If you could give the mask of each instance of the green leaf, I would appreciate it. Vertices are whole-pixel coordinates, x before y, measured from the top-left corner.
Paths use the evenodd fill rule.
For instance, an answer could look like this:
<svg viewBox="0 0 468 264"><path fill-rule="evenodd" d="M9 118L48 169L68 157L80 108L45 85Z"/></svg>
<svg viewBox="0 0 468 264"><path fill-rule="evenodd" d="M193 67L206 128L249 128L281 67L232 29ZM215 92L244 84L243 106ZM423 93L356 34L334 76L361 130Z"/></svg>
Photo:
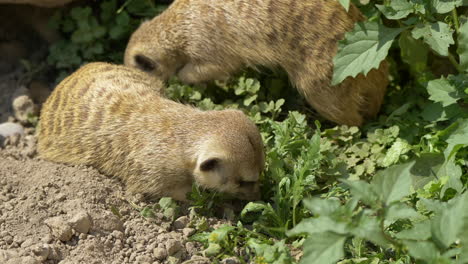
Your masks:
<svg viewBox="0 0 468 264"><path fill-rule="evenodd" d="M372 215L375 211L366 210L361 214L357 220L358 226L351 231L354 235L365 239L370 241L384 248L388 247L389 243L382 231L379 219Z"/></svg>
<svg viewBox="0 0 468 264"><path fill-rule="evenodd" d="M370 206L374 206L375 205L379 202L379 198L378 194L377 194L369 183L362 181L354 181L346 180L342 179L341 181L348 185L353 196L359 199L366 204Z"/></svg>
<svg viewBox="0 0 468 264"><path fill-rule="evenodd" d="M441 14L447 13L451 11L455 8L462 5L463 4L463 0L431 0L431 5L433 10L438 13Z"/></svg>
<svg viewBox="0 0 468 264"><path fill-rule="evenodd" d="M411 145L406 141L402 139L398 138L392 145L390 148L387 152L382 162L383 167L387 167L393 164L397 163L400 158L400 156L410 151L411 149Z"/></svg>
<svg viewBox="0 0 468 264"><path fill-rule="evenodd" d="M219 254L222 250L222 248L219 244L213 243L209 243L209 247L204 250L203 251L204 255L208 257L215 256Z"/></svg>
<svg viewBox="0 0 468 264"><path fill-rule="evenodd" d="M405 204L401 203L396 203L391 205L388 209L386 213L385 220L391 222L401 219L410 219L420 217L420 215L416 210L409 206Z"/></svg>
<svg viewBox="0 0 468 264"><path fill-rule="evenodd" d="M453 36L453 32L448 24L439 21L431 24L418 24L412 31L412 36L416 39L423 38L426 43L436 52L440 55L444 56L448 56L448 47L452 44L454 44Z"/></svg>
<svg viewBox="0 0 468 264"><path fill-rule="evenodd" d="M468 207L468 192L465 192L464 194L453 199L448 202L447 206L443 207L441 211L432 219L431 224L431 230L432 236L437 245L443 249L447 248L451 245L458 239L460 234L462 233L465 222L465 217L468 213L467 209Z"/></svg>
<svg viewBox="0 0 468 264"><path fill-rule="evenodd" d="M435 102L440 102L445 107L449 105L454 104L460 99L457 89L450 83L448 79L441 77L443 78L430 81L427 86L427 90L430 95L429 99Z"/></svg>
<svg viewBox="0 0 468 264"><path fill-rule="evenodd" d="M459 30L458 39L458 44L457 53L459 54L460 60L460 67L466 72L468 72L468 19L460 26Z"/></svg>
<svg viewBox="0 0 468 264"><path fill-rule="evenodd" d="M389 19L397 20L400 19L407 17L409 14L413 13L414 9L413 4L412 4L406 0L392 0L389 5L376 5L379 10Z"/></svg>
<svg viewBox="0 0 468 264"><path fill-rule="evenodd" d="M380 195L382 201L387 205L399 200L404 197L410 194L411 179L411 175L410 170L414 163L415 162L410 162L405 164L399 165L395 165L384 170L376 174L371 183L372 186L375 192Z"/></svg>
<svg viewBox="0 0 468 264"><path fill-rule="evenodd" d="M221 243L225 241L228 237L228 234L236 229L234 228L236 227L225 224L227 225L223 225L210 233L208 240L211 243Z"/></svg>
<svg viewBox="0 0 468 264"><path fill-rule="evenodd" d="M326 216L328 216L332 214L340 208L341 204L339 200L337 199L326 199L312 198L310 199L306 199L303 201L304 205L309 211L315 215Z"/></svg>
<svg viewBox="0 0 468 264"><path fill-rule="evenodd" d="M339 45L338 52L334 59L334 70L332 84L335 85L341 82L346 78L350 76L355 77L360 73L366 74L374 68L378 68L380 64L385 58L394 39L403 29L399 28L388 28L376 22L365 22L363 23L357 23L351 32L346 33L344 40L340 41Z"/></svg>
<svg viewBox="0 0 468 264"><path fill-rule="evenodd" d="M436 175L439 168L445 161L443 154L437 153L422 153L413 166L410 171L411 172L412 182L414 189L418 189L423 187L432 180L436 179Z"/></svg>
<svg viewBox="0 0 468 264"><path fill-rule="evenodd" d="M346 223L342 222L338 222L331 218L327 216L321 216L316 218L308 218L303 220L292 229L286 232L288 236L297 236L303 234L315 235L318 233L329 232L327 231L334 232L340 234L349 234L348 228Z"/></svg>
<svg viewBox="0 0 468 264"><path fill-rule="evenodd" d="M340 235L330 232L316 234L308 238L304 243L304 252L300 264L331 264L335 263L340 259L344 257L344 253L343 246L347 236Z"/></svg>
<svg viewBox="0 0 468 264"><path fill-rule="evenodd" d="M404 31L400 36L399 40L399 44L401 53L402 60L410 66L414 73L418 74L423 71L427 68L427 60L429 51L426 45L420 40L414 39L411 35L409 31Z"/></svg>
<svg viewBox="0 0 468 264"><path fill-rule="evenodd" d="M404 243L408 248L409 254L415 258L424 260L428 263L436 263L432 261L434 261L441 255L435 245L431 242L425 241L417 241L419 242L411 241L405 241Z"/></svg>
<svg viewBox="0 0 468 264"><path fill-rule="evenodd" d="M340 4L344 7L347 12L348 12L350 4L350 0L338 0Z"/></svg>
<svg viewBox="0 0 468 264"><path fill-rule="evenodd" d="M405 230L402 231L394 235L398 238L406 240L420 240L418 241L430 239L431 235L431 225L430 220L424 220L424 221L414 224L412 228Z"/></svg>
<svg viewBox="0 0 468 264"><path fill-rule="evenodd" d="M468 145L468 119L464 119L464 120L459 121L459 124L456 130L450 134L446 141L448 143L454 145L462 144L463 145Z"/></svg>
<svg viewBox="0 0 468 264"><path fill-rule="evenodd" d="M268 205L262 202L249 202L243 209L240 214L241 218L244 222L252 222L260 217L260 216L267 206Z"/></svg>

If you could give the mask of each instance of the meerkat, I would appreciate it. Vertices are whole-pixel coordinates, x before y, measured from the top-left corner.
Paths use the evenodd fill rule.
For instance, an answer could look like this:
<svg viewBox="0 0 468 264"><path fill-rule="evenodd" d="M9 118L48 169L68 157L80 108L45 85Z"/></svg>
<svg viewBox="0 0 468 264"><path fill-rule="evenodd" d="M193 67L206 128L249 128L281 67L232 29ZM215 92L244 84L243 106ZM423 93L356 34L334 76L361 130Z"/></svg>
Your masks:
<svg viewBox="0 0 468 264"><path fill-rule="evenodd" d="M165 196L184 201L194 182L200 186L222 192L235 194L244 199L257 199L259 195L259 176L264 166L263 144L258 128L240 110L204 111L166 99L161 94L163 83L156 78L136 69L104 63L92 63L84 66L61 82L44 104L40 117L38 136L38 152L40 157L50 161L76 165L80 164L93 166L106 175L116 176L125 182L130 192L143 194L146 198L156 198Z"/></svg>
<svg viewBox="0 0 468 264"><path fill-rule="evenodd" d="M385 62L365 76L361 74L354 78L348 78L338 86L331 86L331 79L333 72L333 58L337 52L338 41L344 38L345 33L353 28L355 22L363 20L363 16L355 6L351 6L348 13L337 1L321 0L232 0L228 1L206 0L176 0L162 13L151 20L143 23L131 36L125 54L125 64L153 73L165 79L175 75L183 82L191 84L217 79L225 79L245 67L265 66L271 68L282 67L288 74L290 80L311 105L324 117L339 124L354 125L361 125L365 119L375 117L380 108L388 81L388 68Z"/></svg>

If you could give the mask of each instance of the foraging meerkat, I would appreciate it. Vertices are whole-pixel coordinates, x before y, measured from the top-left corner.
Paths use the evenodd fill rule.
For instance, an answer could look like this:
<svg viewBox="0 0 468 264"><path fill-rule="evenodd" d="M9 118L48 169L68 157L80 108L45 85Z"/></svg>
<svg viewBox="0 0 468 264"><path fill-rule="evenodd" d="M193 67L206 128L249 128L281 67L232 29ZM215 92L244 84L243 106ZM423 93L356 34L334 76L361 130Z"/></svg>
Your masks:
<svg viewBox="0 0 468 264"><path fill-rule="evenodd" d="M351 30L355 22L365 19L355 6L351 6L348 13L337 1L325 0L232 0L228 1L208 0L176 0L163 13L151 20L143 23L132 35L125 52L125 64L155 73L164 79L176 74L184 83L196 83L216 79L224 79L243 67L261 65L273 68L280 66L287 72L292 83L318 112L328 119L340 124L361 125L366 118L374 117L380 108L388 81L387 75L388 71L385 61L378 69L371 70L367 76L359 75L355 78L347 78L343 83L332 87L330 83L333 72L333 58L337 51L338 40L343 39L345 32Z"/></svg>
<svg viewBox="0 0 468 264"><path fill-rule="evenodd" d="M141 193L150 198L168 196L184 201L194 181L203 187L240 195L246 199L253 199L259 196L259 175L264 165L263 143L257 127L240 110L204 111L163 98L159 93L164 84L158 80L139 70L105 63L92 63L84 66L59 84L45 103L41 112L38 139L38 151L41 158L51 161L72 164L84 164L93 166L105 174L119 177L124 181L131 192Z"/></svg>

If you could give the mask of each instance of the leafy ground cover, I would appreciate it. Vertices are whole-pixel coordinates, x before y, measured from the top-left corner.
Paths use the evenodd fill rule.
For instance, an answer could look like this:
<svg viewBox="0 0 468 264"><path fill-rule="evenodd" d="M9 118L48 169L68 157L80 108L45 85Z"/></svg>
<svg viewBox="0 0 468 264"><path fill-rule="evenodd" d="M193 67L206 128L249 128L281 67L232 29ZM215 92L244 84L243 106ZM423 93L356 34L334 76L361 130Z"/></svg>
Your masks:
<svg viewBox="0 0 468 264"><path fill-rule="evenodd" d="M241 262L268 263L468 263L468 86L468 2L464 0L387 0L356 3L369 20L359 24L340 42L335 64L333 83L339 83L347 77L368 72L386 58L391 63L391 81L382 111L376 120L371 120L362 128L332 125L318 118L288 83L284 73L265 70L260 73L248 70L226 83L217 82L200 86L186 86L173 79L166 93L170 98L205 109L239 108L251 117L260 128L266 147L266 168L262 176L262 200L245 204L239 216L230 215L236 224L223 226L215 230L204 228L204 217L214 211L222 195L194 188L191 197L194 212L200 220L191 224L199 231L191 238L205 245L204 254L215 262L227 256L237 256ZM121 62L126 40L141 21L163 11L165 6L146 0L109 0L56 13L50 24L63 33L64 39L51 47L48 62L60 72L59 79L85 62L101 60ZM159 205L173 215L177 207L172 201L162 200ZM291 252L300 250L304 253L300 260L293 258ZM151 218L151 209L144 208L141 215ZM348 8L350 1L340 0L344 8Z"/></svg>

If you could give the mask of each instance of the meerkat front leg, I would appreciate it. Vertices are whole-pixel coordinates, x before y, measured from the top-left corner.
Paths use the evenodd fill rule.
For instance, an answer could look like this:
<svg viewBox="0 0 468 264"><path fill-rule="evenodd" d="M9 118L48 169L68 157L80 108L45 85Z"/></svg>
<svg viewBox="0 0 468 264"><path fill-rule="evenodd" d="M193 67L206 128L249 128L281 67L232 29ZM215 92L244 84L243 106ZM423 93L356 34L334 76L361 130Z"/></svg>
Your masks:
<svg viewBox="0 0 468 264"><path fill-rule="evenodd" d="M194 64L196 63L187 63L177 74L178 78L183 82L189 84L193 84L207 81L212 80L225 80L229 78L230 74L225 67L219 65L208 63Z"/></svg>

